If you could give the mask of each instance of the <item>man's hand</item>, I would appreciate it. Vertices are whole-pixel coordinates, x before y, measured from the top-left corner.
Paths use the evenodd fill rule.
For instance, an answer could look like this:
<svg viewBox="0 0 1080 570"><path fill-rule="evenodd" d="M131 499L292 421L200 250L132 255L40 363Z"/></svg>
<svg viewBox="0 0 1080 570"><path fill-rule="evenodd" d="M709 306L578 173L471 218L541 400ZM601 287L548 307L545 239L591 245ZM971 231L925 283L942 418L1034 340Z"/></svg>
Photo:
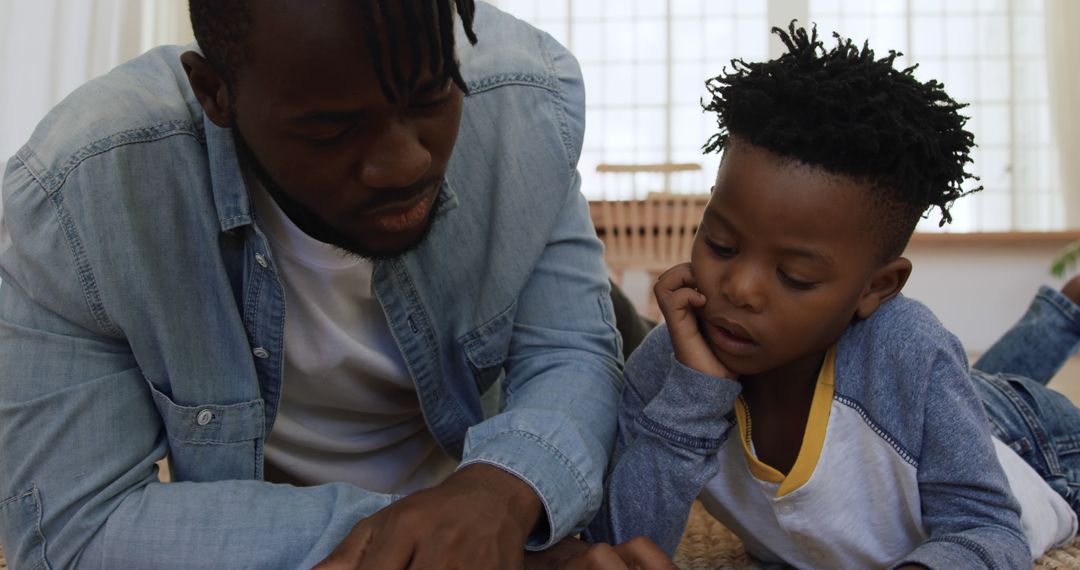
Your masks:
<svg viewBox="0 0 1080 570"><path fill-rule="evenodd" d="M389 570L411 568L463 568L494 569L523 568L524 544L542 511L540 500L531 487L513 475L494 466L474 464L457 471L438 486L413 493L356 524L348 536L317 568L326 569L350 568Z"/></svg>
<svg viewBox="0 0 1080 570"><path fill-rule="evenodd" d="M706 300L705 296L697 291L695 281L688 262L673 267L662 274L654 286L654 293L669 330L677 360L684 365L706 374L717 377L735 379L731 373L715 355L701 332L697 317L696 311L705 306Z"/></svg>
<svg viewBox="0 0 1080 570"><path fill-rule="evenodd" d="M567 538L543 552L529 553L526 559L526 570L626 570L630 569L649 570L673 570L677 567L658 546L645 536L639 536L615 546L604 544L589 544L574 538Z"/></svg>

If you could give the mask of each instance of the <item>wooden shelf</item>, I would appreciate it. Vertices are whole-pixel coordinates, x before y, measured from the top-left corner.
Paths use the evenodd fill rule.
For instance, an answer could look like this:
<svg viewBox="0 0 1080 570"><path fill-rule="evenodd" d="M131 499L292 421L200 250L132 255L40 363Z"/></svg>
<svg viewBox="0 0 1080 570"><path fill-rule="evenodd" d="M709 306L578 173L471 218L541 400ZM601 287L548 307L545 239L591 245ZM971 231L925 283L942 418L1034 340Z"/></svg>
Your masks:
<svg viewBox="0 0 1080 570"><path fill-rule="evenodd" d="M970 244L974 245L1039 244L1051 245L1056 244L1063 246L1073 241L1080 239L1080 231L1022 232L917 232L913 235L910 243L914 245L951 244L963 245Z"/></svg>
<svg viewBox="0 0 1080 570"><path fill-rule="evenodd" d="M911 245L919 246L924 245L1055 245L1065 246L1073 241L1080 240L1080 230L1069 230L1065 231L1029 232L1023 231L1001 232L916 232L910 241ZM602 238L604 234L603 228L613 225L605 217L603 201L589 201L592 220ZM698 220L708 202L709 195L694 196L692 207L700 212L693 217ZM640 208L644 208L645 200L638 200Z"/></svg>

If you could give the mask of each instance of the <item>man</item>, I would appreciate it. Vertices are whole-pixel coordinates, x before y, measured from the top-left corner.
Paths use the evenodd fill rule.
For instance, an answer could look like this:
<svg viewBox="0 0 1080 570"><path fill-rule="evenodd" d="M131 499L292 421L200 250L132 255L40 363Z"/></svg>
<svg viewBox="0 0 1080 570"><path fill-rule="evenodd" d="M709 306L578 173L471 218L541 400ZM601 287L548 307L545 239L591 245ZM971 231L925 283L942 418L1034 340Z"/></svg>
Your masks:
<svg viewBox="0 0 1080 570"><path fill-rule="evenodd" d="M576 61L548 36L472 0L362 1L191 0L193 26L202 52L161 47L82 87L50 113L6 168L0 248L0 542L13 567L309 567L317 563L368 568L521 566L524 548L543 549L586 524L600 502L601 480L612 443L620 373L619 351L600 244L593 233L575 169L584 128L584 93ZM168 455L173 483L160 484L155 463Z"/></svg>

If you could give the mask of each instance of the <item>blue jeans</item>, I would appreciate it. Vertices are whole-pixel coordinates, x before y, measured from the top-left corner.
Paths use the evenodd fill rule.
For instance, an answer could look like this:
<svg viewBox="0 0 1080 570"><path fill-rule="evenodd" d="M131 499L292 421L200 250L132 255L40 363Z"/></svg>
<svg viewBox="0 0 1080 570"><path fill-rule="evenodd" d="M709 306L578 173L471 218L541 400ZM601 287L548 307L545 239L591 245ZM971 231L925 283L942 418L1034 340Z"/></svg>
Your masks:
<svg viewBox="0 0 1080 570"><path fill-rule="evenodd" d="M1028 463L1080 514L1080 410L1065 397L1045 386L1080 344L1080 308L1059 292L1045 286L1040 289L1025 315L974 364L972 373L973 381L983 401L993 435L1008 445Z"/></svg>

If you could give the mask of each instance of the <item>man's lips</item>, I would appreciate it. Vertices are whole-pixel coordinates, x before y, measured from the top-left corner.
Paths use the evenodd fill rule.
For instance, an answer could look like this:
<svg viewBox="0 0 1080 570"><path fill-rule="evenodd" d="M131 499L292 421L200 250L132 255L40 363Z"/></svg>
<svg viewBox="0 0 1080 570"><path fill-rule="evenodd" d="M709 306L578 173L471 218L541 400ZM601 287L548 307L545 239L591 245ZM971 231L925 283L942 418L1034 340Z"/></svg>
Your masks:
<svg viewBox="0 0 1080 570"><path fill-rule="evenodd" d="M363 211L365 216L380 216L388 214L399 214L410 211L422 201L437 194L441 186L438 181L427 183L419 188L411 191L385 191L395 193L396 199L378 202L374 207L367 208Z"/></svg>
<svg viewBox="0 0 1080 570"><path fill-rule="evenodd" d="M397 233L414 231L422 227L428 219L436 201L441 185L433 182L430 186L403 199L380 203L376 207L364 210L362 216L367 227L382 232Z"/></svg>

